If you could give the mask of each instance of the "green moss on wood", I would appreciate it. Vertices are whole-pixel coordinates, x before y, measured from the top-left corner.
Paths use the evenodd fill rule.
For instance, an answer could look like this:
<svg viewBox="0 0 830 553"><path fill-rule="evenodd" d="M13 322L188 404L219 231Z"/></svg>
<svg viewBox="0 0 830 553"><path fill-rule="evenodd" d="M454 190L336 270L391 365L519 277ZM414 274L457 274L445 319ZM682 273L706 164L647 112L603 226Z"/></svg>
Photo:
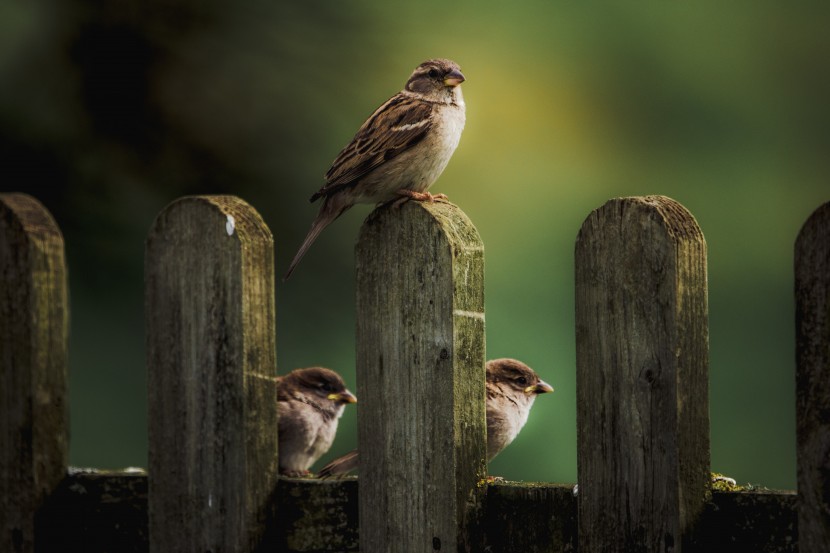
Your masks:
<svg viewBox="0 0 830 553"><path fill-rule="evenodd" d="M145 553L148 549L147 520L147 476L144 472L73 471L64 480L36 520L37 550L55 552L83 551L90 553L112 551ZM272 494L268 536L259 552L359 552L358 517L358 478L348 477L334 480L280 478ZM576 500L572 484L498 481L487 485L482 522L478 528L479 550L528 553L578 550L576 531ZM682 550L687 553L727 550L731 553L797 553L797 524L795 491L758 491L714 492L696 526L693 536Z"/></svg>

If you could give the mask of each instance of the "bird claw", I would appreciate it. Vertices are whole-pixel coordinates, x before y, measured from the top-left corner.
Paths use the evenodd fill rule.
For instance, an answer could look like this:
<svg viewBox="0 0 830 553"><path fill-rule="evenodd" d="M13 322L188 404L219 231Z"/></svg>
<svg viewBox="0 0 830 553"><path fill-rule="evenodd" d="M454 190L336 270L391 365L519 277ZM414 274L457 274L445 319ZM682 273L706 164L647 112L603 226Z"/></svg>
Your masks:
<svg viewBox="0 0 830 553"><path fill-rule="evenodd" d="M390 206L394 209L400 209L401 205L410 200L411 198L407 196L402 197L392 201Z"/></svg>
<svg viewBox="0 0 830 553"><path fill-rule="evenodd" d="M394 201L392 205L393 207L398 208L404 203L410 200L426 202L428 203L441 202L448 203L449 201L447 196L443 193L435 194L434 195L428 192L419 192L407 189L401 189L396 192L402 197Z"/></svg>

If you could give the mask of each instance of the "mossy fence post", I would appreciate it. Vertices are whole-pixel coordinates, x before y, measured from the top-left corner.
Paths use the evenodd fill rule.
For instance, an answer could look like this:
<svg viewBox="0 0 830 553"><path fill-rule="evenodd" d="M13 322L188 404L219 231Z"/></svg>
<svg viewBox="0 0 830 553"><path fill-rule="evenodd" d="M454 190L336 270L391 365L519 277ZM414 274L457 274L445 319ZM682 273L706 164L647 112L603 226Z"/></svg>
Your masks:
<svg viewBox="0 0 830 553"><path fill-rule="evenodd" d="M0 195L0 552L284 551L288 552L491 551L532 553L650 550L815 553L830 543L830 360L830 204L822 205L805 223L795 245L797 367L798 493L770 490L710 493L707 398L706 245L693 217L678 203L662 196L613 199L587 217L576 243L577 398L579 495L567 484L498 482L481 484L485 475L483 249L474 227L457 207L442 203L382 207L371 214L362 228L357 249L357 340L361 475L340 480L292 479L277 477L273 239L255 210L236 197L186 197L171 204L158 216L147 239L146 302L150 419L150 475L142 471L67 470L67 284L62 238L50 214L34 199L21 193Z"/></svg>
<svg viewBox="0 0 830 553"><path fill-rule="evenodd" d="M186 197L172 203L157 217L146 243L145 271L149 428L149 528L150 552L252 552L263 537L277 476L277 423L274 300L273 237L257 212L242 200L231 196Z"/></svg>
<svg viewBox="0 0 830 553"><path fill-rule="evenodd" d="M581 227L576 244L576 314L579 546L581 553L655 551L682 551L710 495L709 470L708 351L706 252L705 240L692 215L676 201L660 196L613 199L589 215Z"/></svg>
<svg viewBox="0 0 830 553"><path fill-rule="evenodd" d="M358 416L360 459L360 550L369 553L473 550L468 534L478 515L482 489L478 484L485 475L486 432L485 421L483 246L475 227L460 209L450 204L408 202L399 207L387 206L374 210L362 227L356 249L357 298L357 382L361 400Z"/></svg>
<svg viewBox="0 0 830 553"><path fill-rule="evenodd" d="M799 505L798 512L799 544L801 553L818 553L830 550L830 201L819 207L804 224L796 240L795 253L796 339L797 350L796 361L798 491Z"/></svg>
<svg viewBox="0 0 830 553"><path fill-rule="evenodd" d="M35 516L66 474L68 458L68 388L67 355L68 319L67 280L62 235L51 215L36 199L23 193L0 194L0 551L31 552L35 548Z"/></svg>

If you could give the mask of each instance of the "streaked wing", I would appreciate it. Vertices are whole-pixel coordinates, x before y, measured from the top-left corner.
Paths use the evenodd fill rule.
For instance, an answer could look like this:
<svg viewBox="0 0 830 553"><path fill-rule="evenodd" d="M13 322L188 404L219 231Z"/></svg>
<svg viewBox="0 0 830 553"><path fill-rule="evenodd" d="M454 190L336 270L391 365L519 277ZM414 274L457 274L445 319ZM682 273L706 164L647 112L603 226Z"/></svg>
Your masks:
<svg viewBox="0 0 830 553"><path fill-rule="evenodd" d="M313 198L329 194L347 186L374 169L412 147L424 138L432 125L432 104L414 99L401 93L390 99L376 110L362 126L352 140L340 153L325 176L327 183Z"/></svg>
<svg viewBox="0 0 830 553"><path fill-rule="evenodd" d="M325 478L333 476L340 476L345 475L358 468L359 462L359 457L358 450L354 450L334 460L321 469L318 473L317 476L321 478Z"/></svg>

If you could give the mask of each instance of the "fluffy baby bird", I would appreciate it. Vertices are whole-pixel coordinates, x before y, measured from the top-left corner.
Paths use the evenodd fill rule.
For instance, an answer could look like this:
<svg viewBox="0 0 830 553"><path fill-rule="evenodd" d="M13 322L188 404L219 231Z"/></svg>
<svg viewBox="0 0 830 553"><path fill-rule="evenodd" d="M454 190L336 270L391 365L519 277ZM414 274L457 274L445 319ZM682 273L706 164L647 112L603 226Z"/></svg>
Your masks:
<svg viewBox="0 0 830 553"><path fill-rule="evenodd" d="M553 387L541 380L529 366L517 360L509 358L502 358L486 362L486 412L487 434L487 462L491 460L514 440L526 422L532 405L539 394L554 392ZM347 474L357 468L359 458L358 451L354 450L328 464L317 475L321 477L327 477Z"/></svg>
<svg viewBox="0 0 830 553"><path fill-rule="evenodd" d="M335 437L339 419L343 412L346 404L357 402L357 398L347 389L343 380L335 371L321 367L309 367L295 370L284 376L278 378L277 385L278 402L279 470L281 474L289 476L302 476L309 475L309 467L322 455L328 451Z"/></svg>
<svg viewBox="0 0 830 553"><path fill-rule="evenodd" d="M309 232L290 265L284 279L288 279L299 262L323 229L356 203L380 203L403 198L432 201L435 197L426 191L443 172L458 144L465 124L465 106L460 85L466 80L457 63L447 59L430 59L420 64L411 75L403 89L383 104L365 121L351 141L339 154L325 176L326 185L310 197L312 202L322 198L322 204Z"/></svg>
<svg viewBox="0 0 830 553"><path fill-rule="evenodd" d="M553 387L539 378L529 366L515 359L502 358L490 361L486 365L486 411L487 433L487 462L491 460L514 440L527 421L528 415L537 395L554 391Z"/></svg>

